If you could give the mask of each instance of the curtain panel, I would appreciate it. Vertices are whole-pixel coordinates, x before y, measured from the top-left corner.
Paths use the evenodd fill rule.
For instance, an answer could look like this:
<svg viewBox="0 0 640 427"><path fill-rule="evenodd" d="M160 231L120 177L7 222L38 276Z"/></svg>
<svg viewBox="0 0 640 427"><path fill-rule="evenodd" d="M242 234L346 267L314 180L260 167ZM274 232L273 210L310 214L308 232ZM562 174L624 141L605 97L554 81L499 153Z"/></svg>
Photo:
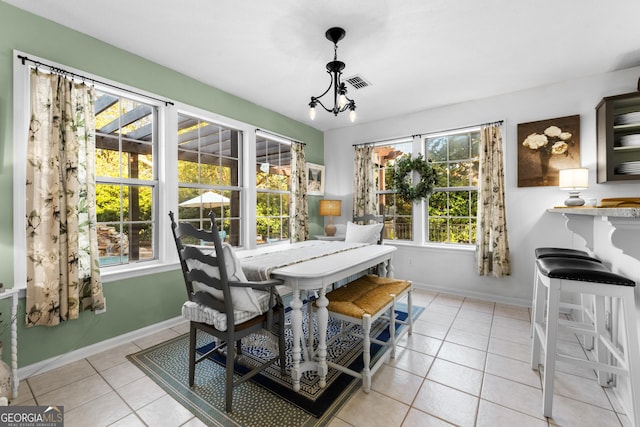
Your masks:
<svg viewBox="0 0 640 427"><path fill-rule="evenodd" d="M377 215L376 178L376 174L374 159L374 145L355 146L354 159L353 203L353 216L357 217L369 214Z"/></svg>
<svg viewBox="0 0 640 427"><path fill-rule="evenodd" d="M511 272L509 247L507 233L504 182L504 174L501 127L499 124L482 125L481 132L480 165L480 174L481 180L479 193L476 253L476 261L478 274L486 276L492 275L498 277L508 276Z"/></svg>
<svg viewBox="0 0 640 427"><path fill-rule="evenodd" d="M291 241L295 242L307 240L309 231L309 226L307 192L306 160L305 157L304 144L296 142L292 142L291 149L292 156L291 167L291 188L290 217L290 231Z"/></svg>
<svg viewBox="0 0 640 427"><path fill-rule="evenodd" d="M95 139L94 90L83 83L76 83L60 75L44 73L32 70L30 78L31 112L27 157L26 207L27 217L27 273L26 326L44 325L53 326L65 320L78 318L80 311L104 309L104 299L100 275L96 223L95 192Z"/></svg>

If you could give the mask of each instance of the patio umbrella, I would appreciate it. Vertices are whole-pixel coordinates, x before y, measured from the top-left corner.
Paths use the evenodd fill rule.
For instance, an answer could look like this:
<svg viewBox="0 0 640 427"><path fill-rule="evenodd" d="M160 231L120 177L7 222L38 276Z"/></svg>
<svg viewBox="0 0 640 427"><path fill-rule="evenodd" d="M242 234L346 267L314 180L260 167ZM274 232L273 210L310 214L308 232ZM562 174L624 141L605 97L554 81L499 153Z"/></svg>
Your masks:
<svg viewBox="0 0 640 427"><path fill-rule="evenodd" d="M183 202L178 205L184 207L196 207L213 208L230 205L230 199L220 194L211 191L207 191L201 195Z"/></svg>

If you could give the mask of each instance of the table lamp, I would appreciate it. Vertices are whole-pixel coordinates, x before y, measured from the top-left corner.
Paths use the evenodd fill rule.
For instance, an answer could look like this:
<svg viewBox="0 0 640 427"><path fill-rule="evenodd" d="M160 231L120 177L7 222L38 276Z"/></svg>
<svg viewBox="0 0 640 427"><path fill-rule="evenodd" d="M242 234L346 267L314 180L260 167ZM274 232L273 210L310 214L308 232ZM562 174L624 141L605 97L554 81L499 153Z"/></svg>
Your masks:
<svg viewBox="0 0 640 427"><path fill-rule="evenodd" d="M341 200L320 200L319 209L319 216L329 216L329 224L326 225L324 229L327 236L334 236L336 232L336 228L332 221L332 217L341 215Z"/></svg>
<svg viewBox="0 0 640 427"><path fill-rule="evenodd" d="M585 201L579 196L580 190L588 188L588 168L574 168L570 169L559 170L559 187L562 189L569 190L569 198L564 201L565 206L581 206L585 204Z"/></svg>

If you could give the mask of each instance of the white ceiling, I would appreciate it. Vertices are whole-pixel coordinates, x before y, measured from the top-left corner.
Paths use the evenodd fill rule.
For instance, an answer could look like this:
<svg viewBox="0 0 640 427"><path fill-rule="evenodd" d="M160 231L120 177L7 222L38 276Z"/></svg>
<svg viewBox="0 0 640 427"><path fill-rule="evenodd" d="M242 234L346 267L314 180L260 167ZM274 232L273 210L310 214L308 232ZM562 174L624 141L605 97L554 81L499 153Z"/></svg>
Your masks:
<svg viewBox="0 0 640 427"><path fill-rule="evenodd" d="M321 130L349 127L348 113L336 117L319 109L316 120L312 122L308 116L309 97L321 94L330 83L324 65L333 58L333 45L323 36L328 27L339 26L346 30L346 37L339 43L338 58L347 64L343 77L359 74L372 84L358 91L349 86L349 96L357 102L358 124L427 109L640 65L640 0L540 0L534 1L500 0L325 0L321 1L277 0L214 1L208 0L111 0L104 2L80 0L3 0L8 3L89 35Z"/></svg>

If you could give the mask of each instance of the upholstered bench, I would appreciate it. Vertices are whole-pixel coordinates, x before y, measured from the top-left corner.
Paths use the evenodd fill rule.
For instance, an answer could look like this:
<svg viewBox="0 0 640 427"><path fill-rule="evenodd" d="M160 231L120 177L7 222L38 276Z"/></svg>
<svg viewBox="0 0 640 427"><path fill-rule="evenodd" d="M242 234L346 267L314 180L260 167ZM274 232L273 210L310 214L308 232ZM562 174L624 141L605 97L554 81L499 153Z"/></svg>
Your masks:
<svg viewBox="0 0 640 427"><path fill-rule="evenodd" d="M367 275L327 293L329 315L338 320L351 323L351 327L343 329L342 333L333 337L327 344L330 344L345 334L354 334L363 339L363 368L360 373L333 362L327 362L328 365L357 378L361 378L363 382L363 390L369 393L371 385L371 376L384 364L384 357L380 356L371 367L370 345L375 343L387 348L391 353L391 357L395 357L396 337L395 325L400 324L407 325L399 336L412 332L411 291L413 285L410 281ZM387 319L388 323L389 339L384 341L371 336L371 326L379 318ZM396 317L395 311L397 298L408 294L408 320L401 320ZM362 335L353 333L355 324L363 328Z"/></svg>
<svg viewBox="0 0 640 427"><path fill-rule="evenodd" d="M536 280L533 301L533 328L531 358L531 368L538 371L541 361L544 367L543 382L543 413L547 418L552 416L553 391L556 360L568 362L574 365L586 366L597 371L599 385L604 386L611 386L605 373L626 376L630 390L632 408L627 408L633 425L638 425L640 406L640 352L634 296L635 281L611 272L600 262L576 258L549 257L536 259ZM560 319L560 295L565 292L591 295L594 299L593 322L586 323L577 321ZM557 340L559 328L594 337L594 347L595 361L578 358L557 351ZM621 329L623 351L613 343L605 326L605 298L619 299L623 312Z"/></svg>

